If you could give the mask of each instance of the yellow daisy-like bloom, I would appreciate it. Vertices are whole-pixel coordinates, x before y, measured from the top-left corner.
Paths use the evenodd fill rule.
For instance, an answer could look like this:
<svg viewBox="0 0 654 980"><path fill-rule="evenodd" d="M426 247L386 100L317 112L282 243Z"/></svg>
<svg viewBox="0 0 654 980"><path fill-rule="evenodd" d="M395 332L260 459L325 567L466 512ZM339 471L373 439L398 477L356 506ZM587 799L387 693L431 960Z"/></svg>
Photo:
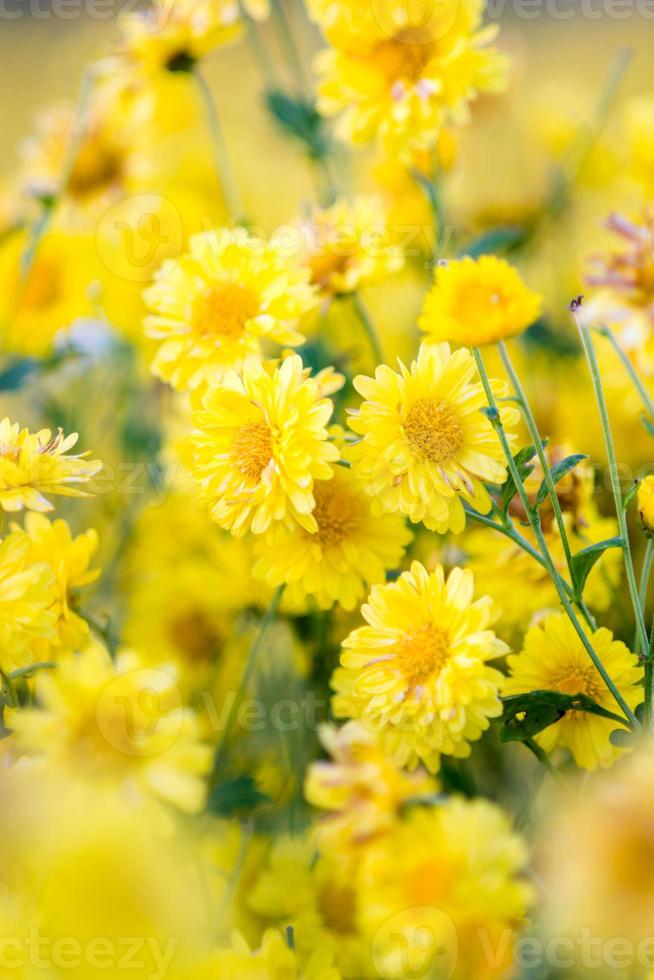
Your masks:
<svg viewBox="0 0 654 980"><path fill-rule="evenodd" d="M507 653L508 648L489 627L499 614L488 596L473 600L474 582L471 572L455 567L447 579L440 564L432 574L416 561L396 582L374 587L361 612L368 625L353 631L343 643L342 667L334 672L332 684L336 692L333 702L335 716L355 718L379 734L381 746L401 764L414 769L421 759L432 773L439 769L441 754L465 757L470 754L470 742L478 739L489 724L489 719L502 714L499 692L505 677L486 663Z"/></svg>
<svg viewBox="0 0 654 980"><path fill-rule="evenodd" d="M436 789L436 781L422 769L410 774L399 768L395 760L383 750L375 736L358 722L350 721L340 728L325 724L320 731L321 742L331 757L331 761L315 761L309 768L305 784L305 795L308 803L328 812L316 829L320 847L332 854L345 856L390 830L399 816L403 805L409 800L433 794Z"/></svg>
<svg viewBox="0 0 654 980"><path fill-rule="evenodd" d="M293 926L296 947L301 962L306 961L315 949L328 950L335 958L336 964L343 976L358 980L376 976L372 962L370 944L359 932L358 923L359 913L356 884L343 868L325 854L316 859L315 843L309 834L303 837L278 837L272 845L267 862L252 887L247 900L251 908L266 921L281 928L289 924Z"/></svg>
<svg viewBox="0 0 654 980"><path fill-rule="evenodd" d="M513 952L518 930L532 897L530 888L519 876L527 862L527 849L522 839L511 831L509 821L499 808L484 800L467 801L455 797L433 808L412 808L405 820L397 823L391 834L373 843L364 851L359 879L362 928L374 943L377 974L385 977L406 976L407 955L411 954L412 974L463 980L499 980L513 974ZM488 954L491 949L496 953L492 961Z"/></svg>
<svg viewBox="0 0 654 980"><path fill-rule="evenodd" d="M145 13L133 13L121 18L122 35L118 48L119 55L127 65L149 74L165 70L175 72L191 70L196 62L216 48L232 41L239 35L243 24L238 4L228 0L153 0L150 9Z"/></svg>
<svg viewBox="0 0 654 980"><path fill-rule="evenodd" d="M80 654L66 654L52 672L41 671L36 677L35 690L38 707L20 709L12 713L11 722L16 748L32 755L45 756L50 763L63 766L103 786L120 787L128 798L154 799L170 803L189 813L201 808L204 798L204 778L211 763L211 749L201 743L195 714L182 705L173 667L147 668L132 651L121 651L114 663L100 644L93 642Z"/></svg>
<svg viewBox="0 0 654 980"><path fill-rule="evenodd" d="M654 476L649 475L640 481L637 492L637 503L640 520L644 530L650 536L654 534Z"/></svg>
<svg viewBox="0 0 654 980"><path fill-rule="evenodd" d="M29 356L44 356L51 353L56 338L60 331L82 317L91 315L92 307L87 294L89 282L93 275L88 256L93 246L88 236L50 232L42 241L33 263L26 277L21 278L21 261L28 244L27 233L20 232L10 235L0 246L0 344L3 351Z"/></svg>
<svg viewBox="0 0 654 980"><path fill-rule="evenodd" d="M358 196L352 202L339 201L329 208L316 211L300 225L305 261L311 273L311 281L326 297L351 293L362 287L382 282L390 275L402 268L404 261L402 251L393 241L383 202L373 197Z"/></svg>
<svg viewBox="0 0 654 980"><path fill-rule="evenodd" d="M316 62L321 81L319 89L319 109L327 115L342 114L339 124L339 135L358 144L379 137L405 152L434 146L442 127L450 123L461 124L469 120L469 103L482 91L497 92L505 86L508 60L489 45L497 34L497 27L481 28L484 7L483 0L446 1L430 0L421 4L414 14L403 0L392 0L383 4L359 6L371 8L367 16L353 14L352 29L340 30L337 24L346 22L346 17L339 17L338 9L348 16L353 4L327 4L324 10L327 31L335 46L320 53Z"/></svg>
<svg viewBox="0 0 654 980"><path fill-rule="evenodd" d="M599 674L568 618L563 614L553 614L527 632L522 651L507 658L511 674L504 687L505 695L526 693L537 690L549 690L571 695L584 694L609 711L618 711L614 698ZM545 751L550 752L561 745L568 748L579 766L589 770L610 766L624 751L611 743L610 737L618 722L584 712L572 711L534 738ZM603 665L627 704L633 710L643 701L642 670L635 655L607 629L601 628L588 636Z"/></svg>
<svg viewBox="0 0 654 980"><path fill-rule="evenodd" d="M4 671L29 665L33 661L32 646L35 640L46 642L56 639L56 617L52 608L54 592L53 572L45 563L30 563L28 556L30 545L24 534L14 532L0 542L0 665Z"/></svg>
<svg viewBox="0 0 654 980"><path fill-rule="evenodd" d="M87 459L88 452L75 455L66 455L78 440L77 432L65 437L61 429L54 437L50 430L45 429L32 433L5 417L0 423L0 506L4 511L15 512L25 509L40 511L52 511L52 506L43 494L57 494L69 496L83 497L91 495L75 485L86 483L102 469L101 461Z"/></svg>
<svg viewBox="0 0 654 980"><path fill-rule="evenodd" d="M312 514L318 528L313 534L300 525L279 524L257 545L258 561L253 570L255 575L264 578L271 586L290 585L288 599L300 601L307 596L313 597L320 608L328 609L336 602L349 611L354 609L371 585L384 581L386 570L397 568L412 537L403 518L392 515L373 517L370 500L351 471L336 465L331 479L318 481L314 486L315 505Z"/></svg>
<svg viewBox="0 0 654 980"><path fill-rule="evenodd" d="M418 325L431 342L443 341L470 346L477 346L496 342L519 334L536 321L541 312L542 298L523 283L517 271L505 260L489 255L485 255L476 260L469 257L454 261L440 263L436 268L434 285L426 300Z"/></svg>
<svg viewBox="0 0 654 980"><path fill-rule="evenodd" d="M333 964L333 956L324 948L314 950L303 967L299 966L297 954L290 948L287 939L278 931L269 928L264 934L259 948L252 950L241 934L237 933L232 936L232 948L216 950L199 967L184 974L183 980L204 980L208 977L219 977L223 980L340 980L341 975Z"/></svg>
<svg viewBox="0 0 654 980"><path fill-rule="evenodd" d="M154 284L145 291L144 298L151 313L145 320L147 335L162 342L154 358L152 369L155 374L178 389L195 388L204 383L219 383L228 369L240 370L248 354L261 355L264 339L287 345L299 345L304 339L295 328L299 317L315 305L314 292L309 284L309 273L295 261L285 257L280 249L250 235L242 229L225 229L191 236L188 253L178 262L171 260L164 263Z"/></svg>
<svg viewBox="0 0 654 980"><path fill-rule="evenodd" d="M226 375L222 387L209 389L194 416L196 428L193 438L195 450L194 474L204 498L212 502L212 515L218 524L238 535L251 531L256 534L265 533L274 521L296 519L308 532L317 533L318 525L313 513L315 506L314 481L331 479L333 471L329 464L339 459L339 449L328 441L327 425L333 409L332 401L322 397L318 379L308 378L299 356L291 355L279 366L270 370L254 359L247 359L241 376L231 372Z"/></svg>
<svg viewBox="0 0 654 980"><path fill-rule="evenodd" d="M464 349L452 353L447 344L423 345L409 370L400 361L400 374L383 365L377 368L374 378L358 376L353 384L365 400L358 413L351 413L349 425L363 439L352 451L357 475L362 481L366 491L384 511L403 513L414 522L423 522L430 530L461 532L465 525L464 499L484 514L491 509L491 501L482 481L501 484L507 479L503 453L493 425L480 410L487 402L472 355ZM505 427L514 424L520 416L514 408L502 408L502 420ZM491 382L498 397L506 393L506 386L499 382Z"/></svg>
<svg viewBox="0 0 654 980"><path fill-rule="evenodd" d="M70 650L79 649L89 635L89 625L74 611L75 591L96 581L100 573L100 569L89 569L90 561L98 546L98 536L93 528L74 538L66 521L60 519L52 522L42 514L31 512L26 515L24 532L14 524L15 533L19 535L25 534L29 540L28 561L38 564L44 563L51 568L54 575L54 602L51 608L56 617L57 637L55 644L37 644L44 649L39 654L39 659L47 659L57 647Z"/></svg>

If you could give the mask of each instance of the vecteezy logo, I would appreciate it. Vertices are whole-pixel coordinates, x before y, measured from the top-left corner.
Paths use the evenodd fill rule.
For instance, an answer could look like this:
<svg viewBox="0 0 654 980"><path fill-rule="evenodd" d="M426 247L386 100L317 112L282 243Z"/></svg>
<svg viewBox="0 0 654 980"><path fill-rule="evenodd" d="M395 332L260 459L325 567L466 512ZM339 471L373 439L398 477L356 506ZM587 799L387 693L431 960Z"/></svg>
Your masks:
<svg viewBox="0 0 654 980"><path fill-rule="evenodd" d="M169 672L156 668L138 668L118 675L104 688L97 701L96 716L99 732L107 744L117 752L134 756L156 755L170 748L179 736L183 724L182 699L178 688Z"/></svg>
<svg viewBox="0 0 654 980"><path fill-rule="evenodd" d="M406 909L389 918L379 929L373 940L373 961L380 977L386 980L450 980L456 967L458 955L458 940L456 930L451 918L442 910L429 906Z"/></svg>
<svg viewBox="0 0 654 980"><path fill-rule="evenodd" d="M182 218L177 208L168 199L156 194L143 194L126 198L114 205L103 215L96 232L96 247L101 260L110 272L129 282L144 283L151 280L154 272L164 259L179 257L183 246L184 234Z"/></svg>

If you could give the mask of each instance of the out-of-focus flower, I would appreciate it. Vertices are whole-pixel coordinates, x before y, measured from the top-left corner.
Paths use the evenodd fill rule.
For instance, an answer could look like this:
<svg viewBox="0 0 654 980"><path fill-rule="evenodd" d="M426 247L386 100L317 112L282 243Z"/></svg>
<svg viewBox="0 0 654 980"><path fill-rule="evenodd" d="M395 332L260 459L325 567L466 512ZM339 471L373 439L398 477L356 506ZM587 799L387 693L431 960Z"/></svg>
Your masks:
<svg viewBox="0 0 654 980"><path fill-rule="evenodd" d="M519 334L534 322L540 314L542 302L541 297L526 287L516 270L504 260L490 255L485 255L476 260L469 257L449 262L442 262L436 268L434 285L427 297L419 325L430 342L443 341L471 346L493 343Z"/></svg>
<svg viewBox="0 0 654 980"><path fill-rule="evenodd" d="M92 264L89 259L92 244L88 236L54 231L48 234L41 243L30 268L24 277L21 272L21 263L28 247L28 236L22 232L13 234L0 243L0 343L4 351L29 356L44 356L52 352L57 335L76 320L91 314L92 307L88 294L89 283L93 275Z"/></svg>
<svg viewBox="0 0 654 980"><path fill-rule="evenodd" d="M300 357L293 355L284 360L280 367L269 370L253 358L245 362L242 377L228 372L221 387L208 389L194 415L196 430L193 439L196 451L194 473L204 498L212 502L212 515L218 524L240 536L250 530L256 534L266 532L274 521L295 520L312 534L319 528L312 514L315 506L314 481L332 477L330 464L339 458L339 449L328 441L327 425L334 406L329 399L321 398L316 381L306 376Z"/></svg>
<svg viewBox="0 0 654 980"><path fill-rule="evenodd" d="M82 497L91 495L77 486L86 483L102 469L101 461L87 459L89 452L73 455L66 454L78 441L77 432L65 437L61 429L54 437L50 430L42 429L34 434L5 418L0 423L0 506L4 511L15 512L25 509L40 511L52 511L52 506L44 494L59 494L69 496Z"/></svg>
<svg viewBox="0 0 654 980"><path fill-rule="evenodd" d="M156 798L190 812L200 809L204 798L204 776L210 765L211 749L201 743L196 718L192 711L183 707L173 667L147 668L136 654L123 650L114 663L99 644L92 641L81 654L69 654L61 658L55 671L38 673L35 684L38 707L24 708L12 713L11 724L15 748L45 759L102 786L119 786L129 800Z"/></svg>
<svg viewBox="0 0 654 980"><path fill-rule="evenodd" d="M640 481L637 492L637 499L638 511L641 523L647 535L650 536L654 535L654 476L649 475Z"/></svg>
<svg viewBox="0 0 654 980"><path fill-rule="evenodd" d="M310 834L302 837L279 837L273 842L267 863L255 882L249 897L249 904L264 920L280 927L290 924L294 927L295 944L301 960L306 961L315 949L326 950L333 955L343 976L358 980L375 976L371 959L369 942L360 934L357 922L359 912L356 885L341 867L326 855L316 857L315 846Z"/></svg>
<svg viewBox="0 0 654 980"><path fill-rule="evenodd" d="M451 351L447 344L423 345L409 370L401 362L399 374L386 366L378 366L374 378L356 377L353 385L365 400L358 412L351 412L350 427L363 438L352 450L356 473L378 508L407 515L414 523L423 522L430 530L460 532L465 525L464 499L484 514L491 509L491 501L482 481L502 484L507 477L501 445L491 422L480 411L487 401L471 354L465 350ZM502 423L510 427L520 418L515 408L502 407ZM506 386L493 381L493 387L499 397L505 393Z"/></svg>
<svg viewBox="0 0 654 980"><path fill-rule="evenodd" d="M324 297L351 293L363 287L381 282L403 266L403 254L394 240L392 230L389 226L383 203L378 198L359 196L351 202L339 201L331 207L316 211L300 224L301 241L304 254L303 258L310 271L311 281L321 292Z"/></svg>
<svg viewBox="0 0 654 980"><path fill-rule="evenodd" d="M365 932L374 938L375 962L379 975L406 977L407 952L412 952L412 970L429 971L432 965L438 970L432 974L459 980L509 976L514 965L513 951L518 929L533 895L529 886L519 877L528 860L524 842L511 828L501 809L484 800L466 801L455 797L433 808L412 807L405 820L397 823L391 834L372 843L365 851L359 876L361 919ZM489 964L489 949L496 951L495 963Z"/></svg>
<svg viewBox="0 0 654 980"><path fill-rule="evenodd" d="M254 568L254 574L264 578L271 586L290 585L290 600L295 596L299 602L306 596L312 597L320 608L329 609L336 601L346 610L353 610L370 585L383 581L387 570L397 568L412 536L401 517L394 515L372 516L371 502L350 470L335 466L331 479L317 481L314 485L315 506L312 513L318 529L312 534L299 525L278 525L257 544L258 561Z"/></svg>
<svg viewBox="0 0 654 980"><path fill-rule="evenodd" d="M502 713L499 693L504 677L486 663L509 651L489 627L499 614L488 596L474 600L474 580L471 572L455 567L447 579L441 565L431 574L417 561L396 582L374 587L361 612L368 625L357 629L343 642L342 667L335 672L332 683L336 693L332 703L337 717L354 717L379 734L382 747L394 756L398 763L413 768L422 760L432 773L439 769L441 754L464 757L470 754L470 742L479 738L491 719Z"/></svg>
<svg viewBox="0 0 654 980"><path fill-rule="evenodd" d="M269 928L264 934L259 948L253 950L239 933L233 935L231 948L216 950L199 967L185 975L183 980L204 980L207 976L219 977L223 980L340 980L341 975L333 963L333 955L323 947L312 952L305 966L301 968L296 955L280 932Z"/></svg>
<svg viewBox="0 0 654 980"><path fill-rule="evenodd" d="M317 67L321 80L319 91L319 107L327 116L342 113L339 123L339 135L355 142L366 142L378 136L404 152L433 147L443 126L468 122L469 104L481 92L498 92L505 86L508 60L490 45L497 33L496 27L481 28L484 6L482 0L447 1L429 0L413 12L400 0L391 0L382 4L324 3L319 1L310 8L333 45L318 56ZM366 8L359 13L353 11L354 7Z"/></svg>
<svg viewBox="0 0 654 980"><path fill-rule="evenodd" d="M296 331L297 319L315 305L314 293L309 284L309 272L275 246L249 235L241 229L231 230L224 229L191 236L188 253L178 262L171 260L165 262L154 284L145 291L144 298L152 314L145 319L147 335L162 342L153 361L153 372L179 389L195 388L204 383L219 383L228 369L240 370L247 355L261 355L263 341L268 340L287 345L298 345L305 339Z"/></svg>
<svg viewBox="0 0 654 980"><path fill-rule="evenodd" d="M100 569L89 569L90 561L98 546L98 537L95 529L90 529L74 538L66 521L60 519L52 522L42 514L31 512L26 515L24 532L14 524L15 534L26 535L29 541L28 561L37 564L45 563L54 573L54 602L51 608L56 615L57 641L54 645L38 644L44 648L38 659L48 660L54 649L78 650L89 635L88 625L75 611L76 591L94 582L100 574Z"/></svg>
<svg viewBox="0 0 654 980"><path fill-rule="evenodd" d="M29 562L28 556L30 544L25 535L15 531L0 542L0 646L2 650L0 661L3 670L26 666L33 662L32 645L35 640L48 642L56 639L56 617L52 607L54 595L54 581L52 569L45 563L34 564Z"/></svg>
<svg viewBox="0 0 654 980"><path fill-rule="evenodd" d="M328 812L321 821L316 830L319 845L330 854L346 856L354 849L357 854L363 845L389 831L397 820L404 804L435 792L437 782L422 769L410 774L400 768L394 759L383 750L374 734L358 722L350 721L340 728L330 725L324 725L320 731L321 741L331 757L331 761L317 761L310 766L305 784L305 796L312 805Z"/></svg>
<svg viewBox="0 0 654 980"><path fill-rule="evenodd" d="M128 67L149 74L165 70L173 72L188 72L206 55L216 48L232 41L239 35L243 25L238 3L228 0L153 0L150 7L146 12L131 13L121 18L122 37L118 45L118 58Z"/></svg>
<svg viewBox="0 0 654 980"><path fill-rule="evenodd" d="M504 693L509 695L541 690L549 690L571 695L585 695L608 710L617 710L614 698L594 665L569 619L563 614L551 614L527 632L522 651L507 658L511 677L505 682ZM559 746L568 747L578 765L589 770L610 766L624 751L610 742L610 735L616 728L616 721L581 711L572 711L534 737L545 751L550 752ZM634 654L608 630L602 628L589 634L589 639L601 662L627 704L633 711L642 701L642 671Z"/></svg>

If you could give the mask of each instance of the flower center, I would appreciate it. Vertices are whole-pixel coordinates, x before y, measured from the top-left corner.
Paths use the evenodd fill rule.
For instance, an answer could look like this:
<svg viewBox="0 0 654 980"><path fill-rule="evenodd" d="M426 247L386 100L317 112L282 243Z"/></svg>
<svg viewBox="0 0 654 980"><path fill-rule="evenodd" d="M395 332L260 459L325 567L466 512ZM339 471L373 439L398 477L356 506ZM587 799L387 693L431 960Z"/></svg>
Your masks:
<svg viewBox="0 0 654 980"><path fill-rule="evenodd" d="M412 633L406 634L396 650L395 659L408 682L408 687L412 689L422 684L434 675L439 673L448 658L450 650L448 633L440 627L432 623L427 623Z"/></svg>
<svg viewBox="0 0 654 980"><path fill-rule="evenodd" d="M387 40L382 41L374 48L373 59L374 63L391 84L399 80L415 83L419 81L426 67L433 57L435 50L435 44L429 41L426 36L419 31L408 29Z"/></svg>
<svg viewBox="0 0 654 980"><path fill-rule="evenodd" d="M326 481L316 481L314 488L315 507L312 513L318 525L316 534L309 534L310 539L317 537L323 547L335 546L355 532L364 514L364 504L360 498L350 493L347 488L341 485L338 476Z"/></svg>
<svg viewBox="0 0 654 980"><path fill-rule="evenodd" d="M436 464L444 464L454 458L463 445L464 437L462 426L455 410L449 403L439 399L421 398L411 407L404 420L404 433L410 445L419 455Z"/></svg>
<svg viewBox="0 0 654 980"><path fill-rule="evenodd" d="M60 270L56 263L48 258L40 257L26 283L22 295L21 304L24 309L37 312L45 311L59 299L61 292L61 277Z"/></svg>
<svg viewBox="0 0 654 980"><path fill-rule="evenodd" d="M321 888L318 897L318 904L320 913L324 923L331 931L341 934L349 934L355 932L355 924L356 904L354 891L351 887L328 881Z"/></svg>
<svg viewBox="0 0 654 980"><path fill-rule="evenodd" d="M234 440L232 448L232 458L240 473L249 481L254 484L258 483L263 472L273 456L273 436L270 428L264 421L250 421L239 428Z"/></svg>
<svg viewBox="0 0 654 980"><path fill-rule="evenodd" d="M192 662L203 661L211 657L216 651L220 639L219 634L209 616L202 609L190 609L177 616L170 625L169 633L173 642L188 658Z"/></svg>
<svg viewBox="0 0 654 980"><path fill-rule="evenodd" d="M98 137L91 136L84 143L78 155L69 178L68 189L73 196L82 197L99 192L119 182L123 171L123 161L121 153L115 148L107 145Z"/></svg>
<svg viewBox="0 0 654 980"><path fill-rule="evenodd" d="M574 666L565 667L550 676L549 683L550 688L570 695L583 694L596 699L602 695L602 687L599 676L592 665L587 668Z"/></svg>
<svg viewBox="0 0 654 980"><path fill-rule="evenodd" d="M198 296L194 302L192 324L195 331L202 336L217 336L229 339L236 339L241 336L247 322L259 313L259 305L256 297L250 289L234 282L225 282L214 285Z"/></svg>

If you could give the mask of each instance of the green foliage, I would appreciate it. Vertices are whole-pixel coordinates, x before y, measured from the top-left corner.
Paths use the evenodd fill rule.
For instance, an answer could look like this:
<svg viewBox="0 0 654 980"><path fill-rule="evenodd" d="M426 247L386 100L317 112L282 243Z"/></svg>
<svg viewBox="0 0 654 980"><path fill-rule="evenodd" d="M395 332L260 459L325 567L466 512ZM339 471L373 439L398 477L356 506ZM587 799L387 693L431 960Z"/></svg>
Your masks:
<svg viewBox="0 0 654 980"><path fill-rule="evenodd" d="M585 694L570 695L554 691L544 690L510 696L503 698L504 710L501 720L502 725L501 738L502 742L520 741L526 742L545 729L560 720L570 711L581 711L613 720L624 725L624 719L599 705Z"/></svg>

